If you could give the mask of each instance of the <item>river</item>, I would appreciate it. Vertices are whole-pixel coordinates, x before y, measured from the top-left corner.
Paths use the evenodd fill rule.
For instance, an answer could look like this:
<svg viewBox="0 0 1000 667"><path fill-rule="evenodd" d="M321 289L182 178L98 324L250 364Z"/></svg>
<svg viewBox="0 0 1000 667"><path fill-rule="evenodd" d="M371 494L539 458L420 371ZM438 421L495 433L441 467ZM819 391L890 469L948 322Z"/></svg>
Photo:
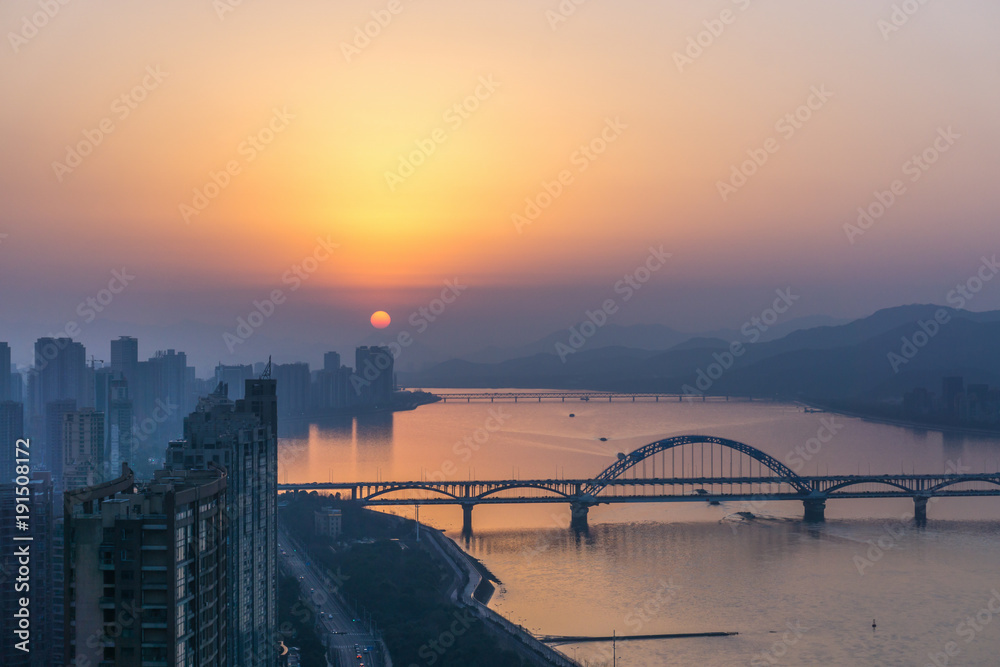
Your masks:
<svg viewBox="0 0 1000 667"><path fill-rule="evenodd" d="M504 581L491 605L500 613L542 635L597 635L729 631L736 636L617 643L617 665L1000 665L1000 497L942 499L929 505L926 527L912 524L913 501L903 499L830 500L823 525L803 524L801 502L627 504L595 507L589 513L590 532L576 536L566 527L570 511L565 504L476 506L473 536L467 543L460 535L463 514L458 507L420 507L420 521L442 529ZM281 482L438 479L590 478L615 461L615 455L672 435L699 434L725 437L755 446L804 474L983 472L1000 470L1000 439L886 425L824 413L806 413L797 405L765 402L587 402L428 404L413 411L294 426L279 443L279 478ZM559 649L585 664L612 665L610 643L567 645ZM757 518L746 520L739 512L751 511ZM413 517L411 507L395 511Z"/></svg>

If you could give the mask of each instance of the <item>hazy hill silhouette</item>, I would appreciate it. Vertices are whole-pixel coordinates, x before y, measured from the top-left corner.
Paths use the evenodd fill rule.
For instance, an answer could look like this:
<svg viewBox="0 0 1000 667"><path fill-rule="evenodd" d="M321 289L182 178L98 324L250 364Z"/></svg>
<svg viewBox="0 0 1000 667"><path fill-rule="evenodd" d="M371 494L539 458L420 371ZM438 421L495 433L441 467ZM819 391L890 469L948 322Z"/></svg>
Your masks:
<svg viewBox="0 0 1000 667"><path fill-rule="evenodd" d="M661 352L613 345L590 350L589 343L563 361L556 355L554 342L548 351L497 363L478 363L461 360L448 361L406 379L410 385L429 387L546 387L551 388L679 392L689 389L709 394L830 398L898 398L901 393L919 385L937 391L944 375L964 375L967 381L1000 385L1000 311L974 313L931 305L911 305L881 310L868 317L845 324L798 330L776 340L751 344L740 334L727 341L719 338L691 338ZM912 341L921 321L929 322L943 308L951 319L911 358L893 368L888 354L900 355L904 336ZM741 356L728 356L730 342L741 341L745 351Z"/></svg>

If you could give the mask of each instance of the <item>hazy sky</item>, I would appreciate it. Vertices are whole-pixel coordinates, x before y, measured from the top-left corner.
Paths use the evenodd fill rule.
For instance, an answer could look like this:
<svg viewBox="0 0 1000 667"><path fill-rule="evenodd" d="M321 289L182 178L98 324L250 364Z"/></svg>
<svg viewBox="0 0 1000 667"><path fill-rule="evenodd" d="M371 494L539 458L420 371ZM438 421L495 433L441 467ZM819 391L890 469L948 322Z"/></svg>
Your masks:
<svg viewBox="0 0 1000 667"><path fill-rule="evenodd" d="M3 156L0 176L0 338L14 341L16 362L28 362L28 342L77 321L82 341L107 356L107 335L139 333L144 357L172 340L200 363L255 359L273 349L281 361L378 340L367 317L382 308L396 319L383 338L408 330L423 344L465 349L525 342L570 325L610 297L618 301L615 323L660 322L686 331L738 325L770 304L778 287L801 294L793 315L859 316L903 302L938 302L999 248L997 159L1000 149L1000 5L994 1L756 0L685 2L627 0L464 2L458 0L77 2L3 0L0 4ZM286 300L231 354L222 337L277 288ZM650 245L672 255L627 304L613 286L647 260ZM424 332L407 320L455 280L468 286ZM135 276L92 320L85 305L123 269ZM845 231L878 198L893 204L861 234ZM1000 307L1000 284L986 287L968 307L975 310ZM893 16L893 4L917 10Z"/></svg>

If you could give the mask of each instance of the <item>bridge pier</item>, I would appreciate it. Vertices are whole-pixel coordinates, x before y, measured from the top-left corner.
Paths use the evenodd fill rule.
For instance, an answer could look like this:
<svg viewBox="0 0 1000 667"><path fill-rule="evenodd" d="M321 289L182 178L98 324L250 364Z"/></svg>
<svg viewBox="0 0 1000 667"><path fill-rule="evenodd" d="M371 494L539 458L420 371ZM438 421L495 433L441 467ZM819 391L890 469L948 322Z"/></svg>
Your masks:
<svg viewBox="0 0 1000 667"><path fill-rule="evenodd" d="M804 521L809 522L821 522L825 521L825 511L826 497L814 498L803 500L804 508Z"/></svg>
<svg viewBox="0 0 1000 667"><path fill-rule="evenodd" d="M463 522L462 535L472 535L473 531L472 524L472 515L474 504L468 503L462 503L463 515Z"/></svg>
<svg viewBox="0 0 1000 667"><path fill-rule="evenodd" d="M926 523L927 517L927 506L929 498L928 496L914 496L914 519L918 524L922 524Z"/></svg>
<svg viewBox="0 0 1000 667"><path fill-rule="evenodd" d="M589 504L578 502L570 502L571 517L570 526L574 531L580 532L584 532L588 531L588 517L590 506Z"/></svg>

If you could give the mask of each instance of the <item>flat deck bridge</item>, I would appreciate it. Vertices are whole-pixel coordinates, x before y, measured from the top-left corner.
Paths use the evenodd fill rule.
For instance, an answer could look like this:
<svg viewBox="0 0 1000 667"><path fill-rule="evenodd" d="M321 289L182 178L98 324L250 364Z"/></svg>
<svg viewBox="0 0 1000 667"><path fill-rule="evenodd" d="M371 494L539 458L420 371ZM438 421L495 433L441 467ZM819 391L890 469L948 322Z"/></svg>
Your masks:
<svg viewBox="0 0 1000 667"><path fill-rule="evenodd" d="M478 402L532 402L555 401L566 402L566 400L575 401L638 402L682 401L685 399L702 401L730 401L730 396L709 396L701 394L653 393L604 392L594 391L552 391L522 392L463 392L435 394L443 402L463 402L467 403Z"/></svg>
<svg viewBox="0 0 1000 667"><path fill-rule="evenodd" d="M521 479L453 481L399 481L279 484L279 491L329 490L368 506L460 505L464 513L463 532L472 533L472 510L476 505L503 504L569 503L573 528L586 528L589 508L599 504L649 502L802 501L805 521L823 521L828 499L890 498L912 498L915 521L926 521L928 500L937 497L1000 496L1000 473L970 473L800 476L783 463L750 445L713 436L687 435L658 440L626 454L619 453L616 462L592 479Z"/></svg>

